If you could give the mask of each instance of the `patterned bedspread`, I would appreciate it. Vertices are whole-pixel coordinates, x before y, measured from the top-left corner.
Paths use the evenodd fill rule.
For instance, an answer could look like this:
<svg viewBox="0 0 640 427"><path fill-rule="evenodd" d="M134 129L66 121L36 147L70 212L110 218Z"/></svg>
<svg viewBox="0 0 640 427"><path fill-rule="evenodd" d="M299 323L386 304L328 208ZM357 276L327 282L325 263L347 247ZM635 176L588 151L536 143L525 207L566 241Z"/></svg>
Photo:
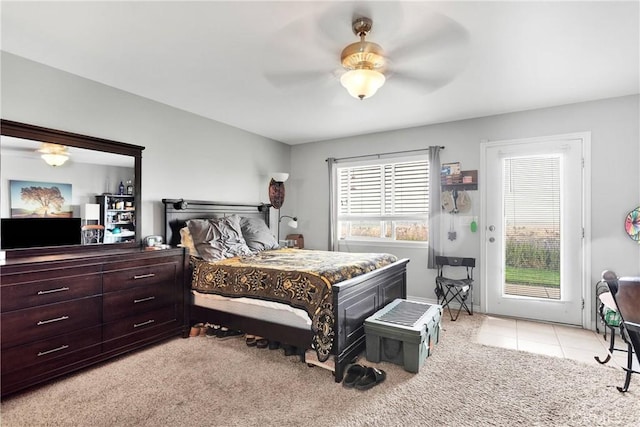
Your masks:
<svg viewBox="0 0 640 427"><path fill-rule="evenodd" d="M250 297L283 303L305 310L310 316L314 336L312 346L317 351L320 362L327 360L330 354L334 335L334 322L332 292L332 285L393 263L398 259L391 254L351 253L290 249L280 249L261 252L255 256L230 258L214 262L209 262L196 258L192 258L193 268L192 288L198 292L218 294L229 297Z"/></svg>

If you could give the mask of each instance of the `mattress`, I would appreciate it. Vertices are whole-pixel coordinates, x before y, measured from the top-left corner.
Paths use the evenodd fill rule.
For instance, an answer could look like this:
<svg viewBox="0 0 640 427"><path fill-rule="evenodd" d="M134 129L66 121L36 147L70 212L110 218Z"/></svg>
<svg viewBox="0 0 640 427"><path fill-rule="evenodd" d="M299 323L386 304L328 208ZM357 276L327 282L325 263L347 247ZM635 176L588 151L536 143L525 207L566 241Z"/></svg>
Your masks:
<svg viewBox="0 0 640 427"><path fill-rule="evenodd" d="M202 293L192 290L192 304L198 306L267 321L274 323L300 328L310 328L312 323L306 311L292 307L286 304L244 297L234 298L213 294L208 294Z"/></svg>

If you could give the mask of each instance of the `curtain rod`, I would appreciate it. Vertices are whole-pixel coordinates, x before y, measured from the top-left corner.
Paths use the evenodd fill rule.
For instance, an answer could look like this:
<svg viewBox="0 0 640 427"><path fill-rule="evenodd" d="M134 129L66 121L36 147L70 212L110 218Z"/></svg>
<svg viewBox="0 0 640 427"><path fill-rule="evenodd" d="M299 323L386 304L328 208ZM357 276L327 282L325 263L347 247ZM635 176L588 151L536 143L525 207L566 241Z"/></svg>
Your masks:
<svg viewBox="0 0 640 427"><path fill-rule="evenodd" d="M419 149L400 151L381 153L372 154L366 155L354 156L339 158L332 159L336 162L346 160L359 159L371 157L375 157L379 158L382 156L411 153L418 152L429 151L429 148L425 148L423 149ZM445 150L445 146L439 146L441 150ZM328 161L329 159L324 160Z"/></svg>

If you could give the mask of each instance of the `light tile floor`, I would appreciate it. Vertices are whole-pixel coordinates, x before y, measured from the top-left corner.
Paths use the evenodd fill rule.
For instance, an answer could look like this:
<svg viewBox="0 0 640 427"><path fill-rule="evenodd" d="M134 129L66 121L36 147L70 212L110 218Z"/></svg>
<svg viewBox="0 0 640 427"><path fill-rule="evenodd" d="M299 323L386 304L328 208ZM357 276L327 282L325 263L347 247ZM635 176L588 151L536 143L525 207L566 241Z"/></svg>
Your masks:
<svg viewBox="0 0 640 427"><path fill-rule="evenodd" d="M598 364L594 357L598 355L602 361L607 356L609 343L603 339L603 335L579 328L555 324L541 323L525 320L487 316L484 321L475 340L481 344L576 360L591 364ZM608 365L626 366L626 352L615 351ZM620 337L616 337L616 348L626 349L626 345ZM638 369L636 358L634 356L634 369Z"/></svg>

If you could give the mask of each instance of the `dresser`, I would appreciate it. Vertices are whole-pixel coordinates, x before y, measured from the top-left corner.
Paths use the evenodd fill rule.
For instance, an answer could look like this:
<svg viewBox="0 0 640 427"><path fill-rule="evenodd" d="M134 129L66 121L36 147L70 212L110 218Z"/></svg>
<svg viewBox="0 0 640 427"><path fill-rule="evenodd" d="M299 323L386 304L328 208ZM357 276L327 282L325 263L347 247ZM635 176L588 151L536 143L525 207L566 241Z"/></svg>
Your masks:
<svg viewBox="0 0 640 427"><path fill-rule="evenodd" d="M186 336L188 327L185 315L185 275L187 259L182 248L148 251L137 249L121 249L9 259L0 266L1 385L2 395L11 393L165 339L181 335Z"/></svg>

